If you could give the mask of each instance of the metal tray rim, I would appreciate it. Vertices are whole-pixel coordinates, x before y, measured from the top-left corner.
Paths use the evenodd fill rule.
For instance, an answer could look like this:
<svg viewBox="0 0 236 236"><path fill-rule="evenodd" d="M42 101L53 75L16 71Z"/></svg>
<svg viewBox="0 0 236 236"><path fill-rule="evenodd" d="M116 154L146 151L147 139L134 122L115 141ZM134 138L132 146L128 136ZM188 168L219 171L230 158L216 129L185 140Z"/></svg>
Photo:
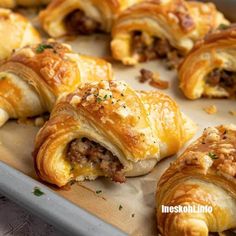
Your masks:
<svg viewBox="0 0 236 236"><path fill-rule="evenodd" d="M97 236L125 236L126 234L113 226L107 223L83 209L77 206L55 193L46 186L15 169L0 161L0 192L21 206L40 217L45 221L53 225L63 232L66 235ZM32 192L37 185L45 194L39 197L35 196Z"/></svg>

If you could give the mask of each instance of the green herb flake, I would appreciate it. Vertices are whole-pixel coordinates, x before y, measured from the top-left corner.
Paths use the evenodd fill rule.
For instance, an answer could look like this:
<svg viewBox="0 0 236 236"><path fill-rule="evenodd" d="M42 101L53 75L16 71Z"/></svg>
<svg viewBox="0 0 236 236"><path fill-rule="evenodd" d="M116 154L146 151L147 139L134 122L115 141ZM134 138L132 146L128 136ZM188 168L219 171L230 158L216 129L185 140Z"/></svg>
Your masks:
<svg viewBox="0 0 236 236"><path fill-rule="evenodd" d="M229 25L224 24L220 24L218 28L218 29L223 30L225 30L229 28Z"/></svg>
<svg viewBox="0 0 236 236"><path fill-rule="evenodd" d="M123 208L123 206L121 205L119 205L119 210L120 212Z"/></svg>
<svg viewBox="0 0 236 236"><path fill-rule="evenodd" d="M130 216L133 218L134 218L135 214L134 213Z"/></svg>
<svg viewBox="0 0 236 236"><path fill-rule="evenodd" d="M44 192L41 191L39 187L35 187L33 193L35 196L39 197L45 194L44 193Z"/></svg>
<svg viewBox="0 0 236 236"><path fill-rule="evenodd" d="M107 93L104 97L104 99L107 99Z"/></svg>
<svg viewBox="0 0 236 236"><path fill-rule="evenodd" d="M98 194L102 193L102 190L98 190L97 189L96 194Z"/></svg>
<svg viewBox="0 0 236 236"><path fill-rule="evenodd" d="M211 159L218 159L218 157L216 156L217 155L211 152L209 152L208 155Z"/></svg>
<svg viewBox="0 0 236 236"><path fill-rule="evenodd" d="M54 47L48 44L40 44L36 49L36 53L40 53L44 52L45 49L51 49Z"/></svg>
<svg viewBox="0 0 236 236"><path fill-rule="evenodd" d="M102 99L99 97L97 97L97 101L98 103L102 102Z"/></svg>

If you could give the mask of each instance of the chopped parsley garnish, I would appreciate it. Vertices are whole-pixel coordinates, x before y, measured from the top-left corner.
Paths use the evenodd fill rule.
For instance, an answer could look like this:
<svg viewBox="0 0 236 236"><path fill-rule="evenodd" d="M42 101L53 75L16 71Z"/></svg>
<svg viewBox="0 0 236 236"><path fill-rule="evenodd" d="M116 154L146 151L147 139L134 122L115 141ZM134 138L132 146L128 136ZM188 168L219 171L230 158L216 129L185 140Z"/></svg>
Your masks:
<svg viewBox="0 0 236 236"><path fill-rule="evenodd" d="M218 29L223 30L225 30L229 28L229 25L224 24L220 24L218 28Z"/></svg>
<svg viewBox="0 0 236 236"><path fill-rule="evenodd" d="M102 102L102 99L99 97L97 97L97 101L98 103Z"/></svg>
<svg viewBox="0 0 236 236"><path fill-rule="evenodd" d="M104 97L105 100L107 97L107 93Z"/></svg>
<svg viewBox="0 0 236 236"><path fill-rule="evenodd" d="M51 49L54 47L48 44L40 44L36 49L36 53L41 53L46 49Z"/></svg>
<svg viewBox="0 0 236 236"><path fill-rule="evenodd" d="M98 194L102 193L102 190L98 190L97 189L96 194Z"/></svg>
<svg viewBox="0 0 236 236"><path fill-rule="evenodd" d="M119 210L121 211L123 207L122 205L119 205Z"/></svg>
<svg viewBox="0 0 236 236"><path fill-rule="evenodd" d="M217 155L211 152L209 152L208 155L211 159L218 159Z"/></svg>
<svg viewBox="0 0 236 236"><path fill-rule="evenodd" d="M44 192L41 191L39 187L35 187L33 193L35 196L39 197L45 194L44 193Z"/></svg>

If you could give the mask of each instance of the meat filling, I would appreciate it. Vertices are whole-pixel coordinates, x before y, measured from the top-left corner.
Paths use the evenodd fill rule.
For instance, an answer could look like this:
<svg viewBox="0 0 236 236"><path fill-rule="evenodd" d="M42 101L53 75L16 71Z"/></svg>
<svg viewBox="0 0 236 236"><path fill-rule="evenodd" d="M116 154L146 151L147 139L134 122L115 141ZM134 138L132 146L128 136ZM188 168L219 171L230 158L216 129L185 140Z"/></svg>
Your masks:
<svg viewBox="0 0 236 236"><path fill-rule="evenodd" d="M133 53L139 55L139 60L140 62L144 62L150 60L157 59L155 58L167 59L168 63L169 68L176 68L178 64L179 64L182 57L177 51L176 49L172 47L166 39L154 38L149 38L151 37L146 34L138 31L135 31L133 35Z"/></svg>
<svg viewBox="0 0 236 236"><path fill-rule="evenodd" d="M104 172L107 177L110 177L113 181L122 183L125 182L125 176L123 170L123 166L117 157L115 156L108 150L99 144L90 140L86 138L81 138L83 139L76 139L71 142L68 149L67 156L71 162L72 163L82 165L84 166L92 164Z"/></svg>
<svg viewBox="0 0 236 236"><path fill-rule="evenodd" d="M219 86L225 89L228 93L230 97L235 97L236 93L236 72L229 71L220 69L216 69L212 71L207 77L206 83L210 86L214 87L218 85Z"/></svg>
<svg viewBox="0 0 236 236"><path fill-rule="evenodd" d="M86 16L84 12L80 10L75 10L66 17L65 22L66 27L68 32L73 35L76 34L83 34L88 35L93 33L100 32L100 23L87 16Z"/></svg>

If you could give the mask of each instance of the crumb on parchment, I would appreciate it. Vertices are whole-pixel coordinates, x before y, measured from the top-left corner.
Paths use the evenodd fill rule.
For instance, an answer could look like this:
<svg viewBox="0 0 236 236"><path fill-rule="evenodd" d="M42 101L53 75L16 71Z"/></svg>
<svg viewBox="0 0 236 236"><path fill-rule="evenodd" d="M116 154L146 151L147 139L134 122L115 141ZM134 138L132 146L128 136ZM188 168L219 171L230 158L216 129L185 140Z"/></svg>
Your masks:
<svg viewBox="0 0 236 236"><path fill-rule="evenodd" d="M236 116L236 110L230 110L229 113L230 115L235 116Z"/></svg>
<svg viewBox="0 0 236 236"><path fill-rule="evenodd" d="M44 125L45 121L43 117L37 117L35 120L35 126L40 127Z"/></svg>
<svg viewBox="0 0 236 236"><path fill-rule="evenodd" d="M40 117L32 118L19 118L17 121L18 124L28 125L32 126L41 127L43 126L47 119L46 115L45 117L43 116L38 116Z"/></svg>
<svg viewBox="0 0 236 236"><path fill-rule="evenodd" d="M207 107L204 107L203 109L207 114L211 115L217 113L217 107L215 105L211 105Z"/></svg>
<svg viewBox="0 0 236 236"><path fill-rule="evenodd" d="M165 89L169 88L169 82L160 79L160 75L159 73L155 73L149 70L143 68L143 69L140 70L140 75L139 80L141 83L148 82L150 83L148 84L156 88L161 89Z"/></svg>

